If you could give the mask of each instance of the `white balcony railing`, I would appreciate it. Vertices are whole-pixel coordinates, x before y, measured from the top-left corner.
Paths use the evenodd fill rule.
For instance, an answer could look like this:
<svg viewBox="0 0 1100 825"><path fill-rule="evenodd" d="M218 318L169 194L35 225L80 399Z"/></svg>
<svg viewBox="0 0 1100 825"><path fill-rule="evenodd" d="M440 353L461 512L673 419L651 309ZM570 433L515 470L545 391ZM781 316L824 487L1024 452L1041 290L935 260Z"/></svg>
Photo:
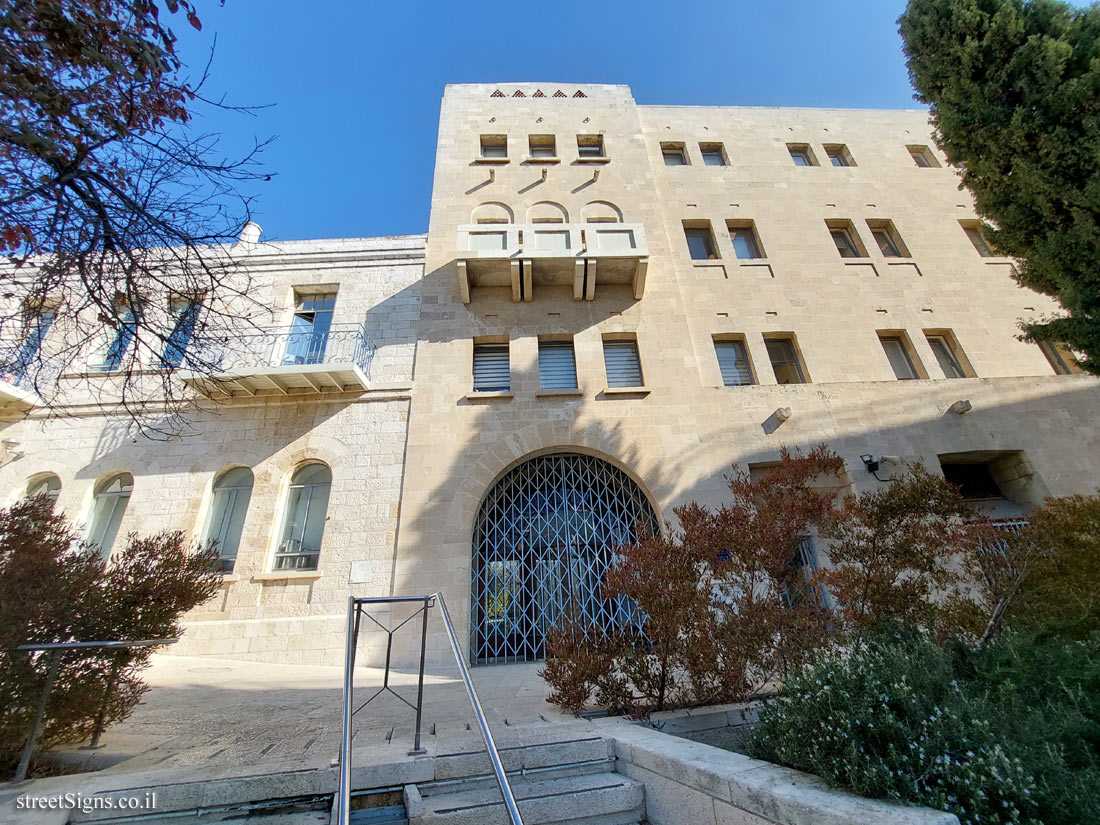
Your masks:
<svg viewBox="0 0 1100 825"><path fill-rule="evenodd" d="M629 285L636 300L643 296L648 259L648 249L644 227L639 223L592 223L586 224L541 223L537 224L492 224L460 225L457 230L456 247L460 291L464 303L469 303L471 289L478 287L511 287L513 301L531 301L538 285L572 285L574 300L594 300L597 285L616 284Z"/></svg>

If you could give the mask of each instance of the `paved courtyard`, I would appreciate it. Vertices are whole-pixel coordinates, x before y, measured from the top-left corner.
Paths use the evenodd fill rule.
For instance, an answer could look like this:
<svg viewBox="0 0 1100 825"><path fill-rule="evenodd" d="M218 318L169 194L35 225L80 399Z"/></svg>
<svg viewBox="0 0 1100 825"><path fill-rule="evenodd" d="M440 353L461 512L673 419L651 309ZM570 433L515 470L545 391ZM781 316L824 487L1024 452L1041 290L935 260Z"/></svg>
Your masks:
<svg viewBox="0 0 1100 825"><path fill-rule="evenodd" d="M105 731L98 751L87 751L75 746L64 749L65 758L93 771L130 772L153 768L255 764L270 761L300 760L304 764L322 764L338 755L343 671L339 667L281 665L157 654L145 676L151 687L131 717ZM508 727L569 719L545 702L546 686L537 674L538 664L476 667L470 670L493 732L505 733ZM446 738L465 738L478 730L456 668L425 677L423 734L426 746ZM383 693L355 716L355 747L388 744L404 752L412 748L415 712L389 693ZM382 669L356 668L356 704L360 704L383 685ZM415 704L416 673L391 672L390 685L399 694Z"/></svg>

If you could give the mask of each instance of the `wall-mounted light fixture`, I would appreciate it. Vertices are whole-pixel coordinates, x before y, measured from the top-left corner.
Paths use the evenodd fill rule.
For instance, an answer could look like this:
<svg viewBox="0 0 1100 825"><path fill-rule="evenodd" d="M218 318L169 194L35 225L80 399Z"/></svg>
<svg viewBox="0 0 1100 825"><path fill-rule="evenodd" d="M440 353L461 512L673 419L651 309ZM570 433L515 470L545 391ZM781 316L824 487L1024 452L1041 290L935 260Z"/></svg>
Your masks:
<svg viewBox="0 0 1100 825"><path fill-rule="evenodd" d="M902 464L902 459L898 456L886 455L876 458L870 454L865 454L860 456L868 472L881 482L888 482L894 480L893 478L882 478L878 476L878 472L882 465L889 465L894 466Z"/></svg>

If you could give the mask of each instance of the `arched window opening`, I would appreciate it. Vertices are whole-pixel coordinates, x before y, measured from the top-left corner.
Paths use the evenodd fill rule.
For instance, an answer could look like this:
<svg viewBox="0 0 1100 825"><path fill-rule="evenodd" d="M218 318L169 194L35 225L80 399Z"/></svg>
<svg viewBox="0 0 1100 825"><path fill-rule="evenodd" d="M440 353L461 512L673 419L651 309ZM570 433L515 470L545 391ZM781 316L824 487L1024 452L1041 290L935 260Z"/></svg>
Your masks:
<svg viewBox="0 0 1100 825"><path fill-rule="evenodd" d="M621 210L612 203L604 201L594 201L585 205L582 209L582 218L584 223L618 223L622 222L623 218Z"/></svg>
<svg viewBox="0 0 1100 825"><path fill-rule="evenodd" d="M655 515L642 490L622 470L594 456L571 453L555 453L530 459L507 473L487 494L475 521L472 566L471 656L478 663L527 661L543 658L545 633L568 613L583 624L608 630L641 625L643 619L634 603L622 597L607 599L602 594L603 578L618 548L636 542L639 528L655 533L660 529Z"/></svg>
<svg viewBox="0 0 1100 825"><path fill-rule="evenodd" d="M500 202L487 202L479 205L473 210L471 222L475 224L510 224L514 222L512 209Z"/></svg>
<svg viewBox="0 0 1100 825"><path fill-rule="evenodd" d="M545 201L534 204L527 210L527 223L568 223L568 212L562 205L553 202Z"/></svg>
<svg viewBox="0 0 1100 825"><path fill-rule="evenodd" d="M293 475L288 495L282 534L275 557L274 570L317 570L332 480L331 470L324 464L314 463L302 467Z"/></svg>
<svg viewBox="0 0 1100 825"><path fill-rule="evenodd" d="M254 484L253 473L248 468L238 467L222 473L214 482L210 508L203 542L216 542L221 572L232 573L241 540L244 523Z"/></svg>
<svg viewBox="0 0 1100 825"><path fill-rule="evenodd" d="M32 479L27 488L26 498L33 498L42 496L48 499L52 505L58 500L61 489L61 482L57 475L51 474L47 474Z"/></svg>
<svg viewBox="0 0 1100 825"><path fill-rule="evenodd" d="M89 542L98 546L104 560L108 559L112 551L122 520L130 499L134 484L133 476L128 473L121 473L107 479L98 486L95 493L93 511L88 538Z"/></svg>

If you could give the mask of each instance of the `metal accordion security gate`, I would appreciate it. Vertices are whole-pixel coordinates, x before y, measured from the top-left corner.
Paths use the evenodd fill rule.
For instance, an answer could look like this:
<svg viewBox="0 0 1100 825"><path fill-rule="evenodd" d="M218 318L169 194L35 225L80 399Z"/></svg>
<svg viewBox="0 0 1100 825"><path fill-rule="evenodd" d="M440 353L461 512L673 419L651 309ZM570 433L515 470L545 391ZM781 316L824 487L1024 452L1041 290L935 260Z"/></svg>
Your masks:
<svg viewBox="0 0 1100 825"><path fill-rule="evenodd" d="M524 662L544 658L544 633L565 615L605 630L642 622L636 607L626 598L604 599L601 592L604 575L618 547L635 542L640 527L655 533L659 530L657 519L643 492L621 469L590 455L563 452L534 457L508 472L491 489L482 504L475 523L472 564L471 656L476 663Z"/></svg>

